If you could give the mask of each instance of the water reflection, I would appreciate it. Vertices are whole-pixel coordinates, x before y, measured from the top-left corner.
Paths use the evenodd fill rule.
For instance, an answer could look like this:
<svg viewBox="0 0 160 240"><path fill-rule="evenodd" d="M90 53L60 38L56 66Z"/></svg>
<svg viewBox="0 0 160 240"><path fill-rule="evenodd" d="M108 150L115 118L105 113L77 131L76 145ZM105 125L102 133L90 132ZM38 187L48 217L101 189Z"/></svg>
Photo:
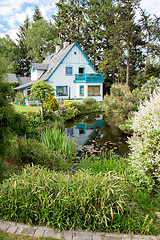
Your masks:
<svg viewBox="0 0 160 240"><path fill-rule="evenodd" d="M100 115L96 117L90 115L84 117L80 119L75 123L69 123L69 125L66 125L66 134L72 138L73 138L78 147L79 151L91 152L92 153L97 153L101 151L107 152L113 149L114 152L119 155L123 155L128 152L127 135L125 134L115 127L113 123L108 124L104 121L103 116L104 115Z"/></svg>

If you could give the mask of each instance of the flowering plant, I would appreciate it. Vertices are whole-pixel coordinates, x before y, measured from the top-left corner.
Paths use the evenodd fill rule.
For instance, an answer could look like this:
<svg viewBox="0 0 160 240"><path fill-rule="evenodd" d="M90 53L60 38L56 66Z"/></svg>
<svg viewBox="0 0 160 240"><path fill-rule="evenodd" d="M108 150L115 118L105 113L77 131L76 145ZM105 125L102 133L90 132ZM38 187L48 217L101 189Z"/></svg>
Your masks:
<svg viewBox="0 0 160 240"><path fill-rule="evenodd" d="M142 87L141 89L142 93L149 93L147 94L151 93L152 94L155 90L157 93L157 90L160 86L160 79L153 77L151 77Z"/></svg>
<svg viewBox="0 0 160 240"><path fill-rule="evenodd" d="M152 96L150 93L150 98L148 101L147 99L142 103L140 105L138 111L134 113L134 115L132 119L132 123L131 127L133 131L133 136L129 139L129 143L131 150L130 156L129 157L129 161L131 165L134 172L134 177L139 185L142 185L146 187L150 190L156 189L160 187L160 87L156 92L154 91Z"/></svg>

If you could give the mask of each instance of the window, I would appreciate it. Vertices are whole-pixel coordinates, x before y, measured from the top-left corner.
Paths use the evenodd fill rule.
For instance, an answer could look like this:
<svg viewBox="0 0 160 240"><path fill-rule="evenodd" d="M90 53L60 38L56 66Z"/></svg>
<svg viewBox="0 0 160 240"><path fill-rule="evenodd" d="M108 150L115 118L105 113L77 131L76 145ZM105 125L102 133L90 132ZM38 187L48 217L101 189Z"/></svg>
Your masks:
<svg viewBox="0 0 160 240"><path fill-rule="evenodd" d="M84 86L80 86L80 96L84 96Z"/></svg>
<svg viewBox="0 0 160 240"><path fill-rule="evenodd" d="M100 94L100 86L88 86L88 96L99 96Z"/></svg>
<svg viewBox="0 0 160 240"><path fill-rule="evenodd" d="M79 128L79 135L85 134L85 132L83 128Z"/></svg>
<svg viewBox="0 0 160 240"><path fill-rule="evenodd" d="M66 75L72 75L72 67L66 67Z"/></svg>
<svg viewBox="0 0 160 240"><path fill-rule="evenodd" d="M60 86L56 87L56 92L57 96L67 96L68 94L68 87L66 86Z"/></svg>
<svg viewBox="0 0 160 240"><path fill-rule="evenodd" d="M80 67L79 70L79 74L84 74L84 70L86 70L82 67Z"/></svg>

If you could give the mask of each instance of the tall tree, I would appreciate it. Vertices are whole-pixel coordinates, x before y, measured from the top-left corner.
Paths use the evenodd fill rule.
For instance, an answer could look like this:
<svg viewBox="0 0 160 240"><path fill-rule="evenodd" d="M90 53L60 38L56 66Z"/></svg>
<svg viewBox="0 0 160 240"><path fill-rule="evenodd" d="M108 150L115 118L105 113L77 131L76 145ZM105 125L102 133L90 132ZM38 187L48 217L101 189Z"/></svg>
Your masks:
<svg viewBox="0 0 160 240"><path fill-rule="evenodd" d="M158 56L159 58L160 54L160 18L158 18L155 14L154 17L151 17L151 14L147 13L143 10L141 8L141 17L140 22L142 26L143 32L143 36L146 42L145 51L146 55L146 59L144 71L144 78L146 75L147 69L150 64L149 60L150 56L153 57Z"/></svg>
<svg viewBox="0 0 160 240"><path fill-rule="evenodd" d="M33 15L33 19L35 23L36 21L44 19L38 7L36 5L35 7L35 11Z"/></svg>
<svg viewBox="0 0 160 240"><path fill-rule="evenodd" d="M56 27L50 22L46 21L48 20L41 19L34 22L32 23L31 27L27 29L26 39L27 49L27 59L38 63L41 63L47 55L52 53L55 51L55 47L57 40L57 38L58 36Z"/></svg>
<svg viewBox="0 0 160 240"><path fill-rule="evenodd" d="M81 45L83 41L83 30L85 22L86 22L84 14L84 10L86 5L87 0L60 0L58 1L60 2L56 3L58 10L57 15L53 16L54 19L59 32L59 36L62 41L64 41L67 39L72 42L78 41Z"/></svg>
<svg viewBox="0 0 160 240"><path fill-rule="evenodd" d="M29 74L29 70L31 62L31 60L27 58L27 45L26 41L27 35L27 31L30 27L31 25L29 19L29 18L27 15L25 20L24 23L24 24L19 27L19 33L17 33L18 38L17 40L21 51L22 57L20 67L21 65L21 70L20 75L23 75L28 76Z"/></svg>
<svg viewBox="0 0 160 240"><path fill-rule="evenodd" d="M19 66L21 59L21 54L19 46L9 37L9 35L4 36L6 37L0 38L0 49L1 57L3 57L7 63L7 72L10 73L14 73L18 74L20 70L20 64Z"/></svg>

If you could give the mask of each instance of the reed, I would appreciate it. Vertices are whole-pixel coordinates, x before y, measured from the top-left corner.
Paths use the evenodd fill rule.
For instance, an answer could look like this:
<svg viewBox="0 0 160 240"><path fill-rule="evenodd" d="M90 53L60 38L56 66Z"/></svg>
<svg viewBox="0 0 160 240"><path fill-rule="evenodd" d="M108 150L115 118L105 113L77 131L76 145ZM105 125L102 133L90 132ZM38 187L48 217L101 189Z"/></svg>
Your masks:
<svg viewBox="0 0 160 240"><path fill-rule="evenodd" d="M66 133L56 127L51 128L53 129L47 129L42 132L40 141L41 141L44 146L45 146L50 150L57 151L63 155L64 155L67 160L71 163L73 159L74 159L76 155L75 144L73 140L72 140L64 134Z"/></svg>

